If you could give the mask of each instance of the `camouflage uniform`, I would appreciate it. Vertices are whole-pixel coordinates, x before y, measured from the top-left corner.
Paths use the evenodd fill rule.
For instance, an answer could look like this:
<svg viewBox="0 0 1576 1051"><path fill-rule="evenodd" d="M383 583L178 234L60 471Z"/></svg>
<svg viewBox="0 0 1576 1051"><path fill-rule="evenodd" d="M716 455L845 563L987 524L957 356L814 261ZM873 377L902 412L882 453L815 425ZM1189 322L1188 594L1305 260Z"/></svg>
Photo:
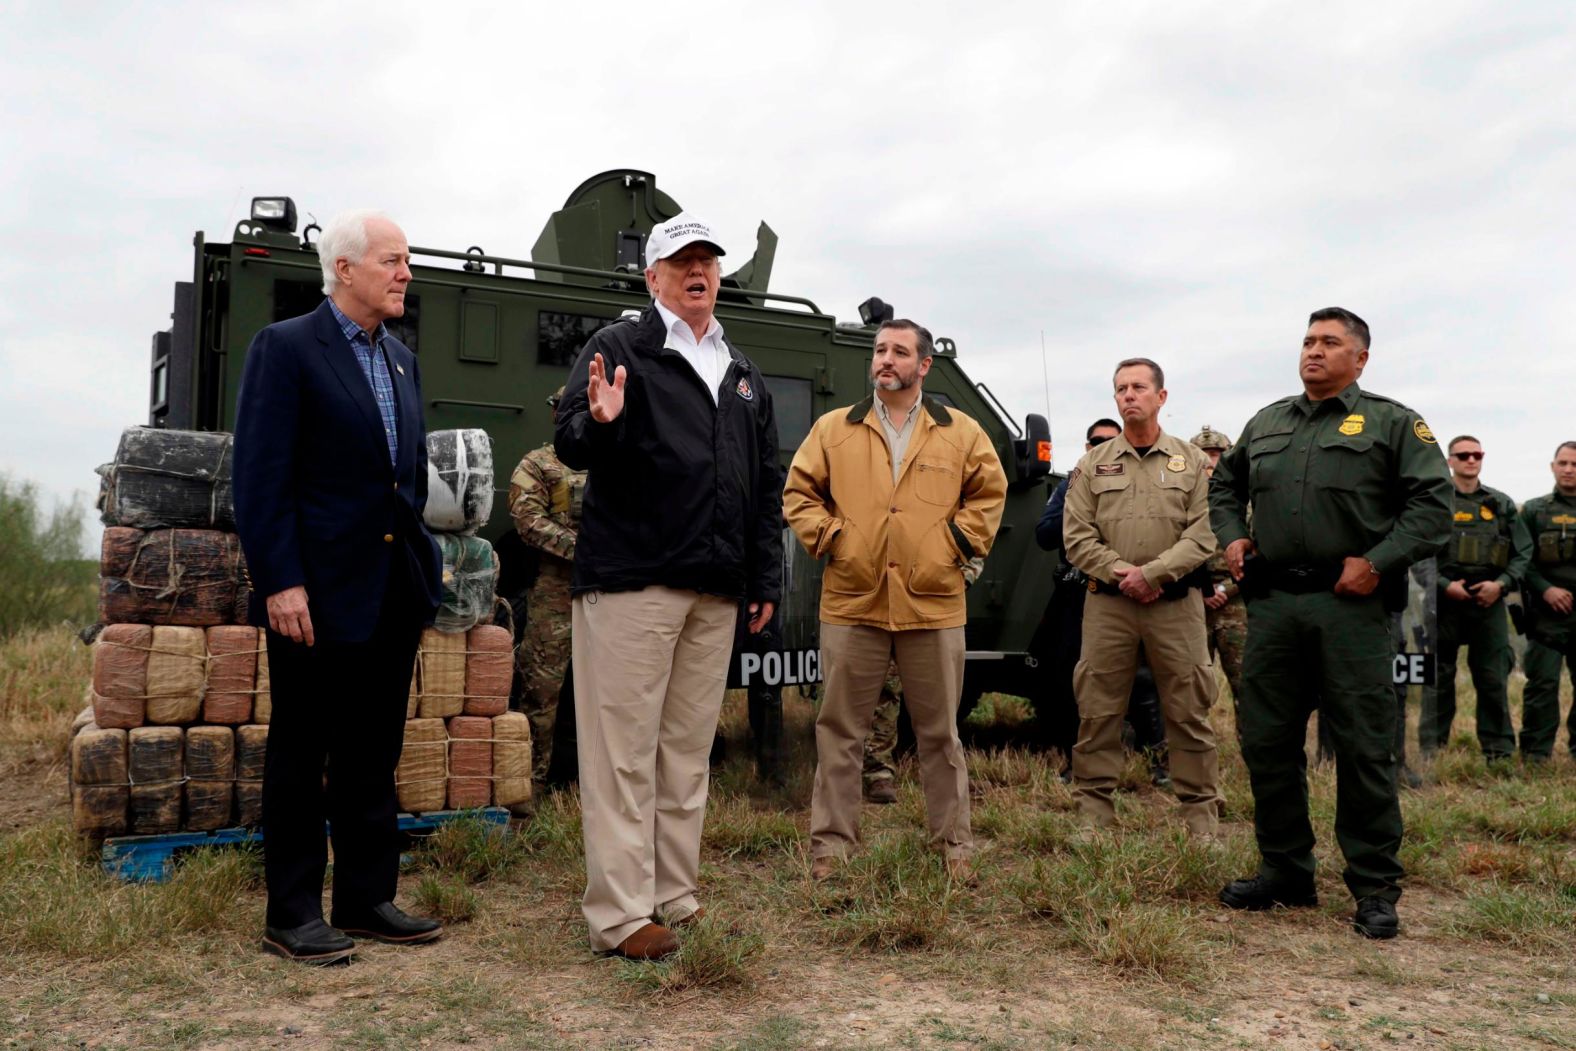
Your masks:
<svg viewBox="0 0 1576 1051"><path fill-rule="evenodd" d="M533 749L533 798L544 791L550 763L558 696L571 655L571 603L569 583L579 524L586 473L569 469L559 461L551 443L527 453L512 473L509 492L510 513L519 534L526 544L539 552L539 571L527 594L525 625L515 655L516 677L510 707L526 714L531 726Z"/></svg>
<svg viewBox="0 0 1576 1051"><path fill-rule="evenodd" d="M1217 594L1227 594L1228 602L1219 609L1206 609L1206 626L1211 654L1217 658L1230 686L1234 706L1240 702L1242 663L1247 631L1246 608L1237 584L1227 569L1223 550L1218 550L1207 563L1211 581ZM1191 439L1192 444L1207 452L1219 450L1222 454L1232 446L1230 438L1206 424L1200 432Z"/></svg>
<svg viewBox="0 0 1576 1051"><path fill-rule="evenodd" d="M862 775L866 794L877 783L896 781L895 752L897 741L897 728L902 695L902 687L894 660L890 665L874 715L871 732L866 741ZM972 585L982 571L984 559L976 556L966 564L963 571L966 588Z"/></svg>

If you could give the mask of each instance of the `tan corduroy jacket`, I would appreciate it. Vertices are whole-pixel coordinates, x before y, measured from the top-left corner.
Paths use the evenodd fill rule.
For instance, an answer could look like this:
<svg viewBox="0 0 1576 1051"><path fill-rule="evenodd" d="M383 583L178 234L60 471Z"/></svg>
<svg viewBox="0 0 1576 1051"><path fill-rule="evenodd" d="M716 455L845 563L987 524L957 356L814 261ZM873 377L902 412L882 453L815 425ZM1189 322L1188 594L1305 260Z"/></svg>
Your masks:
<svg viewBox="0 0 1576 1051"><path fill-rule="evenodd" d="M1002 517L1007 480L989 438L973 419L926 397L917 416L900 477L894 486L889 448L870 397L851 408L822 415L796 453L788 473L783 502L784 516L807 551L817 558L830 555L821 586L820 619L829 624L877 626L889 630L932 629L962 626L966 619L963 568L971 557L987 555Z"/></svg>

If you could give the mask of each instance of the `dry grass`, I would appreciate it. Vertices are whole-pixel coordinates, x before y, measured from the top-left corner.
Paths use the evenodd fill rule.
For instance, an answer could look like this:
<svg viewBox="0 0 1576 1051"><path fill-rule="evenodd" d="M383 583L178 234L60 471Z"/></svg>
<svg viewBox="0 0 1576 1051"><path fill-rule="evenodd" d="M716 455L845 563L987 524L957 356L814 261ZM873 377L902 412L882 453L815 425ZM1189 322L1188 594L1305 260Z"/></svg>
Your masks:
<svg viewBox="0 0 1576 1051"><path fill-rule="evenodd" d="M254 951L263 911L254 854L193 854L164 886L126 886L107 880L58 817L0 838L0 944L20 967L0 967L0 1041L22 1046L192 1047L293 1042L296 1047L631 1046L652 1037L657 1047L940 1046L1125 1048L1251 1046L1299 1035L1362 1047L1389 1031L1439 1046L1545 1046L1576 1030L1576 962L1568 938L1576 917L1576 770L1563 754L1543 772L1487 772L1469 744L1453 744L1423 771L1431 786L1404 795L1409 876L1401 940L1380 947L1352 936L1330 828L1334 805L1333 769L1315 765L1309 782L1320 845L1322 909L1250 916L1225 913L1213 899L1222 882L1252 871L1251 799L1224 703L1216 711L1228 808L1222 843L1202 849L1181 835L1172 798L1151 788L1140 761L1124 777L1118 833L1078 843L1071 793L1056 777L1056 759L1015 748L970 751L979 885L955 886L923 837L923 803L911 758L901 763L897 806L864 808L864 847L831 882L811 884L805 851L812 709L789 691L790 779L781 789L755 784L739 698L730 698L724 721L736 745L713 784L700 877L708 918L686 933L682 953L662 965L633 965L589 953L577 904L583 881L578 800L572 792L550 795L516 834L475 822L452 824L416 848L402 888L412 906L452 923L445 940L425 950L368 949L356 966L330 974L285 967ZM4 706L9 754L58 756L86 671L85 649L59 632L22 637L0 647L0 668L10 669ZM1516 1030L1494 1026L1506 1001L1522 1005ZM1348 1001L1385 1003L1383 1027ZM991 711L1018 714L1016 702L989 697ZM206 990L203 1011L191 1008L197 987ZM1470 731L1471 688L1460 697Z"/></svg>

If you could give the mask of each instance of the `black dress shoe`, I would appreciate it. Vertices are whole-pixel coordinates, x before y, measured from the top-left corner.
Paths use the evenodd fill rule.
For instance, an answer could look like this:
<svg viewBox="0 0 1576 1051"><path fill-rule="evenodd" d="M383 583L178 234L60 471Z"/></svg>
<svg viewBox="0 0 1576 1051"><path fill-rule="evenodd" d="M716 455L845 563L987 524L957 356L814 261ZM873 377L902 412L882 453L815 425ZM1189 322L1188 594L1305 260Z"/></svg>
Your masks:
<svg viewBox="0 0 1576 1051"><path fill-rule="evenodd" d="M436 920L410 916L389 901L372 908L369 912L346 917L335 914L334 922L347 935L357 938L365 938L391 944L417 944L436 940L442 934L442 924Z"/></svg>
<svg viewBox="0 0 1576 1051"><path fill-rule="evenodd" d="M1399 925L1397 911L1394 903L1377 897L1365 897L1358 901L1353 921L1354 929L1368 938L1377 939L1389 939L1397 936Z"/></svg>
<svg viewBox="0 0 1576 1051"><path fill-rule="evenodd" d="M320 918L294 928L266 927L262 942L263 951L294 961L317 965L327 965L349 960L355 950L355 943L350 937L328 925Z"/></svg>
<svg viewBox="0 0 1576 1051"><path fill-rule="evenodd" d="M1280 907L1312 907L1318 904L1317 896L1314 886L1293 884L1257 875L1251 878L1232 881L1219 892L1219 901L1231 908L1257 911Z"/></svg>

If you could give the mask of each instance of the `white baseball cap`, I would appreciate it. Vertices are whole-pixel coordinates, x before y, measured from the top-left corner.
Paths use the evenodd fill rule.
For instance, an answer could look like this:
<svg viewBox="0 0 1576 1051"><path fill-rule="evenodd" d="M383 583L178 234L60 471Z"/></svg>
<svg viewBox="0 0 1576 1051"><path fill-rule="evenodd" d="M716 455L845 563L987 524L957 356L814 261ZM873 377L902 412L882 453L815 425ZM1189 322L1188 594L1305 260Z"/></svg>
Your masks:
<svg viewBox="0 0 1576 1051"><path fill-rule="evenodd" d="M719 257L726 254L708 224L684 212L654 228L648 238L645 254L648 268L654 267L657 261L671 256L692 243L701 242L709 244Z"/></svg>

